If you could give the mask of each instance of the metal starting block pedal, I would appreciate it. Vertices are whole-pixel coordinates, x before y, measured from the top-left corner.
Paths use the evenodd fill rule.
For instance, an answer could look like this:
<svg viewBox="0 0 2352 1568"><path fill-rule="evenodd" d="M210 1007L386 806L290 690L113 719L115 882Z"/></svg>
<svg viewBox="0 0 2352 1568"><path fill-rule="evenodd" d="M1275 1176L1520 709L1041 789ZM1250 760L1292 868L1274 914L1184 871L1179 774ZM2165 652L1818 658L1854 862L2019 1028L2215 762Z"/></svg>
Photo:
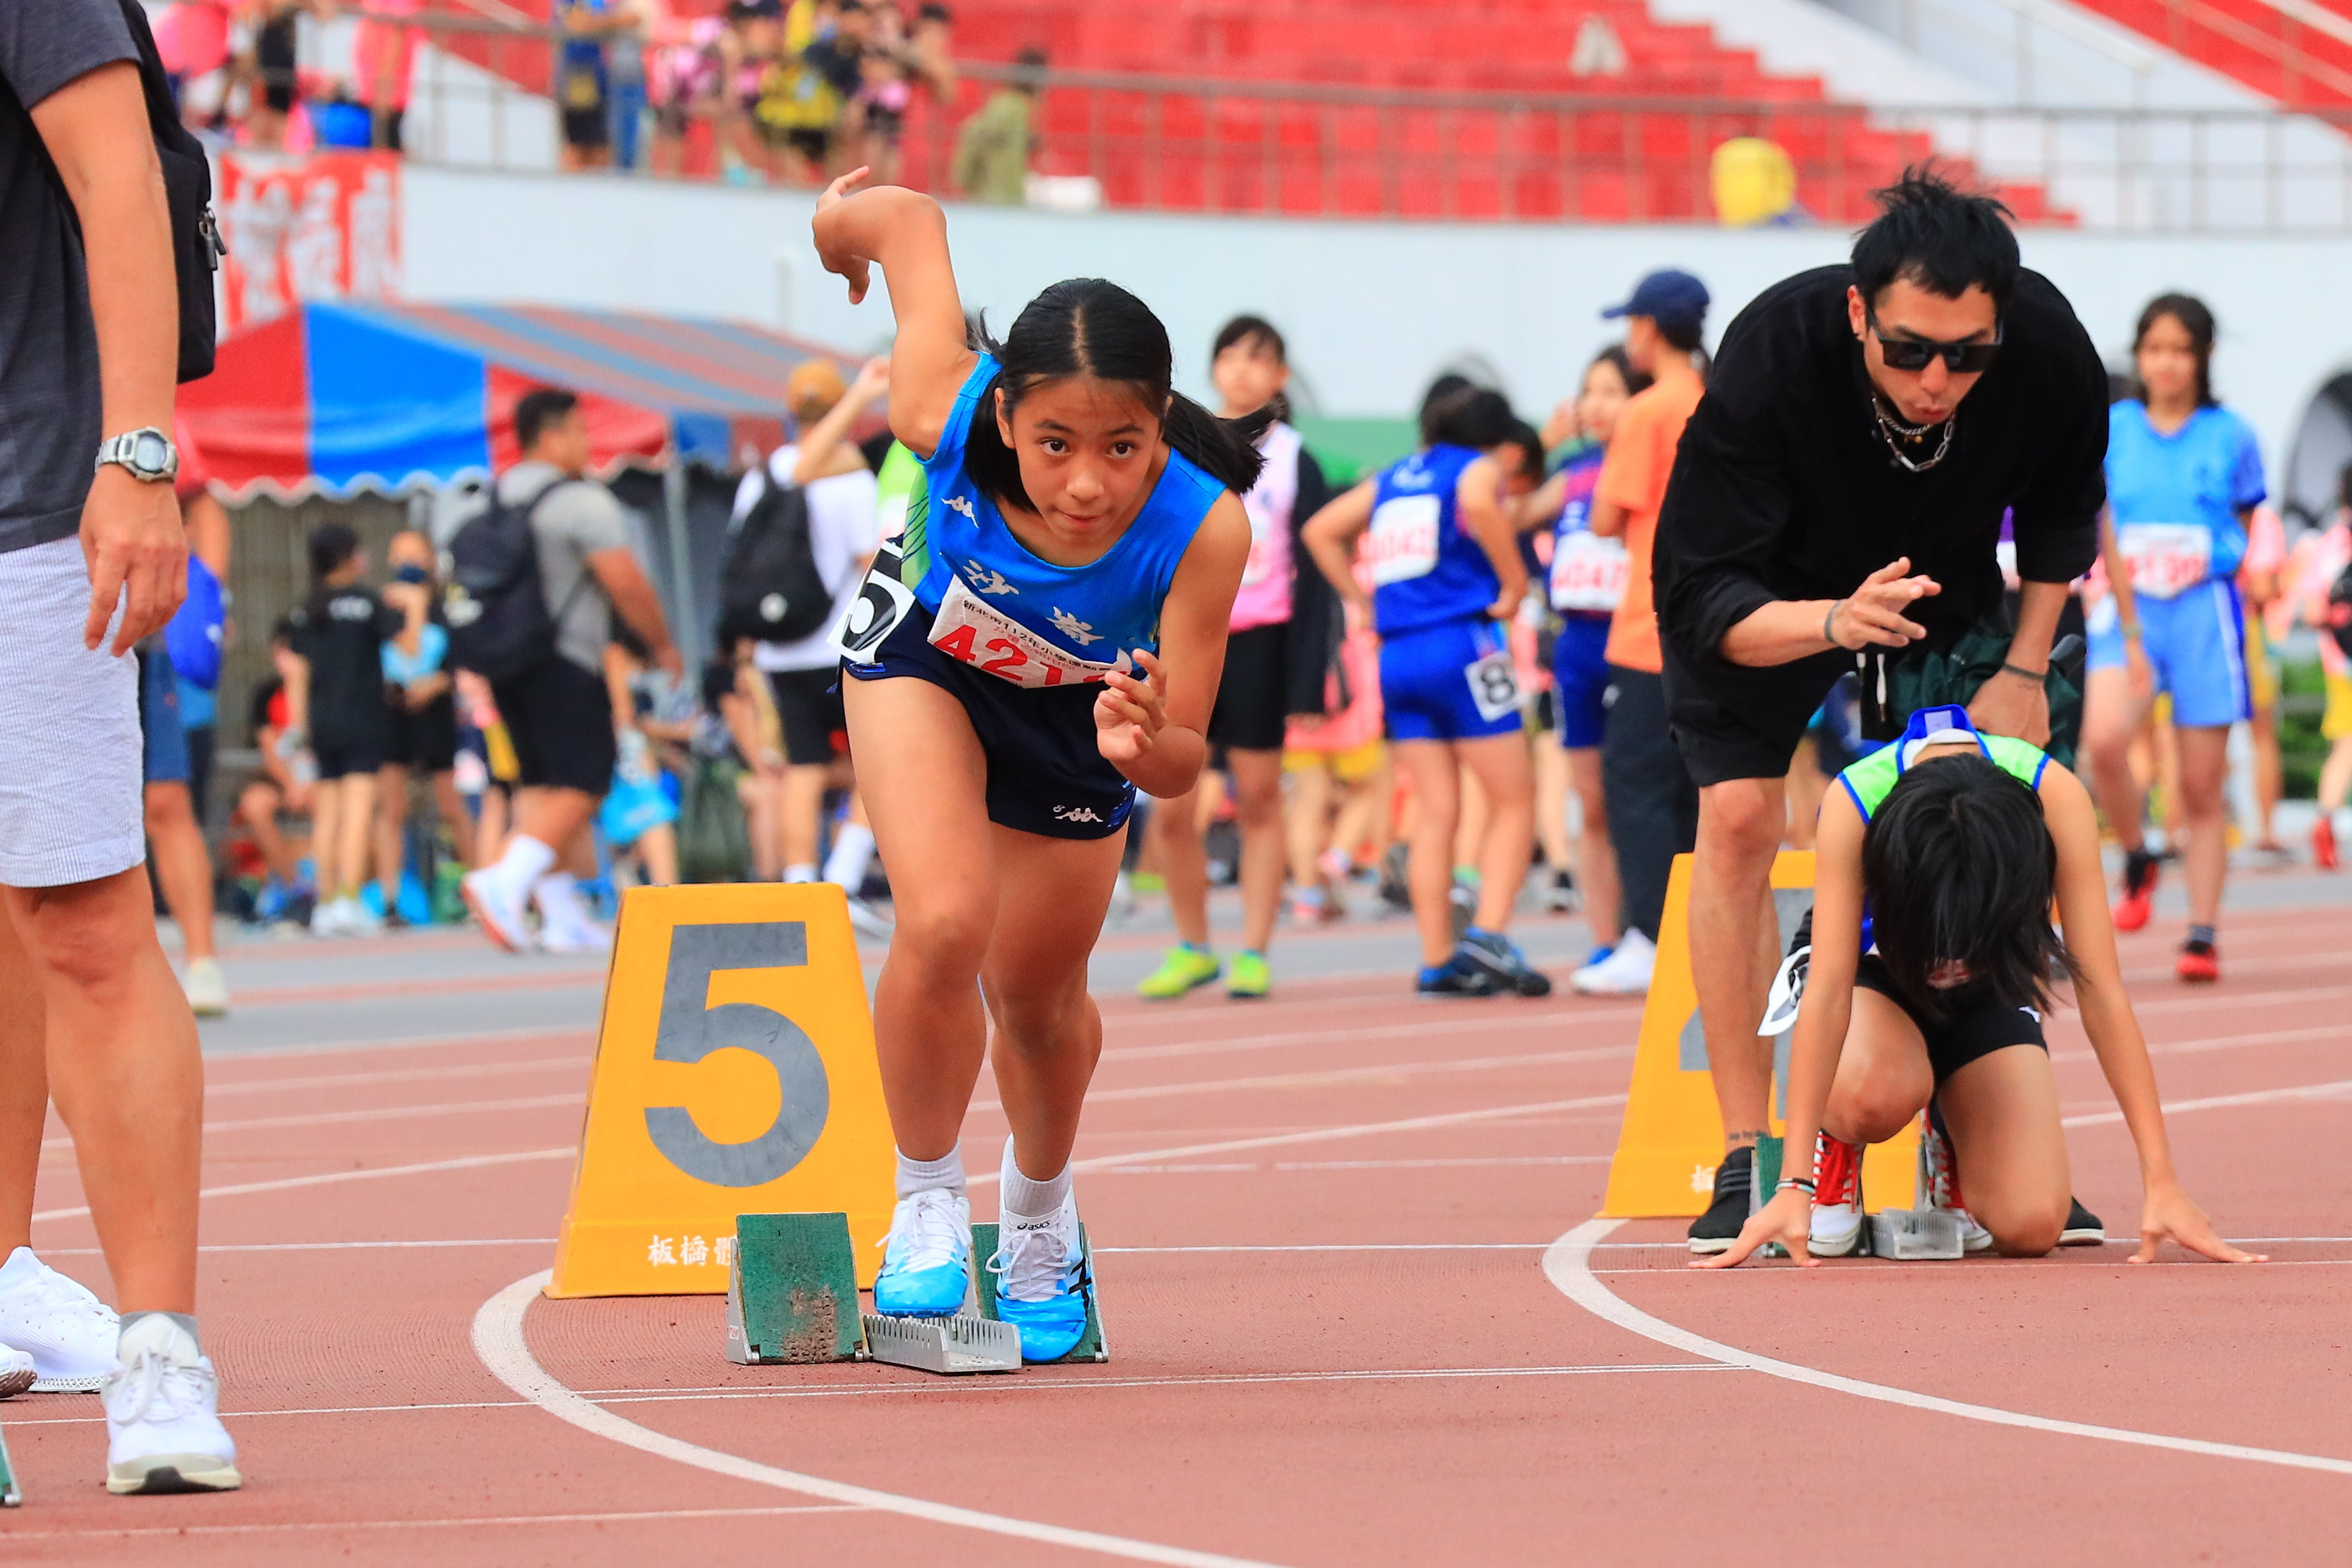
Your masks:
<svg viewBox="0 0 2352 1568"><path fill-rule="evenodd" d="M989 1320L967 1311L947 1318L919 1318L867 1313L862 1318L866 1352L876 1361L947 1375L988 1373L1018 1373L1024 1367L1018 1331L1013 1325Z"/></svg>
<svg viewBox="0 0 2352 1568"><path fill-rule="evenodd" d="M1949 1211L1931 1208L1885 1210L1869 1216L1868 1225L1872 1256L1895 1260L1958 1260L1964 1257L1963 1226L1958 1215Z"/></svg>
<svg viewBox="0 0 2352 1568"><path fill-rule="evenodd" d="M1090 1244L1083 1223L1079 1226L1079 1283L1086 1305L1087 1315L1084 1331L1072 1350L1052 1364L1108 1362L1108 1356L1099 1312ZM979 1314L993 1322L998 1318L994 1276L987 1270L986 1263L998 1252L1000 1227L995 1223L973 1225L973 1253L978 1268ZM1007 1332L1013 1332L1016 1358L1018 1353L1017 1334L1007 1324Z"/></svg>
<svg viewBox="0 0 2352 1568"><path fill-rule="evenodd" d="M865 1353L856 1275L856 1258L845 1213L740 1215L730 1264L726 1321L726 1354L737 1364L805 1364L853 1360Z"/></svg>

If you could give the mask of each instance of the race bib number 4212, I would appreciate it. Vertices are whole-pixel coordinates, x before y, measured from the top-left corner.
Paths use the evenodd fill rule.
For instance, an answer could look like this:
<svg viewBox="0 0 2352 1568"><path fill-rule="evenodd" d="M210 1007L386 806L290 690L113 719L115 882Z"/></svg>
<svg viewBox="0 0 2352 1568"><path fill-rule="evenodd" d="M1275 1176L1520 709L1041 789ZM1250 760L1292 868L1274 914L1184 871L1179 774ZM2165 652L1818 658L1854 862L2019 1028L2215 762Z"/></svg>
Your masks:
<svg viewBox="0 0 2352 1568"><path fill-rule="evenodd" d="M1001 612L973 593L960 576L951 578L935 617L929 639L933 646L959 661L1027 689L1100 682L1108 672L1128 670L1131 664L1123 649L1115 662L1099 662L1076 658Z"/></svg>

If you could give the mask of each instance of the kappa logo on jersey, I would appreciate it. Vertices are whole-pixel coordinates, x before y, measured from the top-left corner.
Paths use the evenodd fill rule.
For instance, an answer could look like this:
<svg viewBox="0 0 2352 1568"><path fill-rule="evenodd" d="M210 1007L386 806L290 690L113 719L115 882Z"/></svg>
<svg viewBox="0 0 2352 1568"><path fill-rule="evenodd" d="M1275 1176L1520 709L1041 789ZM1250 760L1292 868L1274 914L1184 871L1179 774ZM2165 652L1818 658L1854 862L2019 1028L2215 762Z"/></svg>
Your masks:
<svg viewBox="0 0 2352 1568"><path fill-rule="evenodd" d="M1106 820L1090 806L1071 807L1055 805L1051 811L1055 818L1066 822L1100 824Z"/></svg>
<svg viewBox="0 0 2352 1568"><path fill-rule="evenodd" d="M1055 606L1051 613L1051 620L1056 630L1084 647L1102 638L1092 631L1091 623L1083 622L1061 608Z"/></svg>
<svg viewBox="0 0 2352 1568"><path fill-rule="evenodd" d="M976 510L971 500L967 498L950 495L945 499L943 504L949 509L961 514L970 521L976 522Z"/></svg>
<svg viewBox="0 0 2352 1568"><path fill-rule="evenodd" d="M1019 591L1008 579L974 558L967 561L973 586L981 595L994 596L1017 595Z"/></svg>

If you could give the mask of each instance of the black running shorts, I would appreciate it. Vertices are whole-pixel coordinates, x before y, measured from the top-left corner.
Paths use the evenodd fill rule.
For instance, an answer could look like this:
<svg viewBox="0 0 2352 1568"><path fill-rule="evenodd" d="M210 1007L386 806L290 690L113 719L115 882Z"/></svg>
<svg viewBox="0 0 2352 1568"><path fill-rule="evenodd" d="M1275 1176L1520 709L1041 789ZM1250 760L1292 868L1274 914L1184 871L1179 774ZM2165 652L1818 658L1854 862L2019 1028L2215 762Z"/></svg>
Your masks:
<svg viewBox="0 0 2352 1568"><path fill-rule="evenodd" d="M1940 1023L1924 1017L1899 991L1878 954L1872 952L1859 959L1854 984L1889 998L1918 1027L1925 1040L1935 1080L1938 1089L1961 1068L1993 1052L2014 1046L2028 1045L2048 1049L2040 1011L2009 1003L1982 988L1956 993L1950 1016Z"/></svg>
<svg viewBox="0 0 2352 1568"><path fill-rule="evenodd" d="M1279 751L1284 747L1287 726L1288 625L1279 623L1229 634L1222 679L1207 731L1207 739L1214 745L1238 750Z"/></svg>
<svg viewBox="0 0 2352 1568"><path fill-rule="evenodd" d="M618 756L609 691L603 678L558 653L548 657L520 674L492 683L493 697L517 756L520 785L576 789L600 800L610 790Z"/></svg>

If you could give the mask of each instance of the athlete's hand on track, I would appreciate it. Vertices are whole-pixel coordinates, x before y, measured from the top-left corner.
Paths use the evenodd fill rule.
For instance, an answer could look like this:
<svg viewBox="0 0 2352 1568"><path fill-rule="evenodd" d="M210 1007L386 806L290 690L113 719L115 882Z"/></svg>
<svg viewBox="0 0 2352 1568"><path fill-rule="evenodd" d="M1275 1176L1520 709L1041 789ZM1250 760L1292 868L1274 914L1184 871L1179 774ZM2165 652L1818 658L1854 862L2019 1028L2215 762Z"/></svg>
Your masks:
<svg viewBox="0 0 2352 1568"><path fill-rule="evenodd" d="M1160 731L1165 727L1165 678L1156 656L1139 648L1132 656L1144 679L1113 670L1107 676L1094 709L1099 754L1118 767L1136 763L1150 752Z"/></svg>
<svg viewBox="0 0 2352 1568"><path fill-rule="evenodd" d="M2266 1256L2250 1254L2233 1247L2220 1237L2203 1212L2177 1184L2168 1184L2149 1189L2143 1208L2140 1247L2127 1260L2135 1265L2155 1261L2159 1242L2169 1238L2187 1249L2216 1261L2240 1264L2269 1261Z"/></svg>
<svg viewBox="0 0 2352 1568"><path fill-rule="evenodd" d="M1871 646L1902 647L1927 636L1927 628L1908 619L1905 613L1916 600L1940 593L1940 585L1931 577L1909 574L1910 559L1900 558L1871 574L1849 597L1838 603L1829 617L1828 633L1836 646L1854 651Z"/></svg>
<svg viewBox="0 0 2352 1568"><path fill-rule="evenodd" d="M1776 1193L1771 1201L1748 1220L1739 1236L1726 1252L1693 1261L1690 1268L1717 1270L1738 1266L1767 1243L1779 1241L1787 1250L1791 1259L1800 1267L1818 1268L1821 1261L1809 1257L1808 1247L1811 1194L1793 1186Z"/></svg>
<svg viewBox="0 0 2352 1568"><path fill-rule="evenodd" d="M848 281L850 303L861 303L870 287L870 258L827 241L832 226L826 222L826 215L840 205L865 179L870 169L862 165L834 180L819 197L813 221L813 235L822 265L829 271L844 277Z"/></svg>

